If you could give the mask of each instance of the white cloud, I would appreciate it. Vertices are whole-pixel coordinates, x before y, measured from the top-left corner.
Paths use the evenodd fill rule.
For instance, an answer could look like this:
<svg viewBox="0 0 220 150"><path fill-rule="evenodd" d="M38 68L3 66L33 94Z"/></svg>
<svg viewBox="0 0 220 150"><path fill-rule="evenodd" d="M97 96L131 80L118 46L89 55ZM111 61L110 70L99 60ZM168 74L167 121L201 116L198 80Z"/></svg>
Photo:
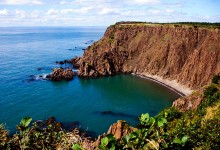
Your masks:
<svg viewBox="0 0 220 150"><path fill-rule="evenodd" d="M89 12L92 8L93 7L81 7L83 8L75 9L64 9L60 10L61 14L70 14L74 13L79 14L85 14Z"/></svg>
<svg viewBox="0 0 220 150"><path fill-rule="evenodd" d="M45 25L58 25L62 26L68 25L72 26L77 25L107 25L115 23L117 21L150 21L154 22L156 21L160 22L173 21L204 21L219 22L220 18L219 14L212 15L208 14L204 15L194 15L189 11L183 10L190 4L185 1L186 3L180 2L180 0L176 0L172 3L165 0L120 0L122 1L111 0L47 0L0 0L0 6L2 6L0 10L0 18L1 26L22 25L28 26ZM32 7L32 5L40 5L36 7ZM5 8L1 5L9 5L4 7ZM179 8L180 5L185 7ZM39 6L43 3L43 7Z"/></svg>
<svg viewBox="0 0 220 150"><path fill-rule="evenodd" d="M72 9L62 9L61 12L60 10L61 14L65 14L63 15L72 13L76 12Z"/></svg>
<svg viewBox="0 0 220 150"><path fill-rule="evenodd" d="M53 9L49 9L47 12L48 15L54 15L58 14L58 10Z"/></svg>
<svg viewBox="0 0 220 150"><path fill-rule="evenodd" d="M6 9L2 9L4 10L0 10L0 15L8 15L9 13L10 12Z"/></svg>
<svg viewBox="0 0 220 150"><path fill-rule="evenodd" d="M147 5L157 4L161 2L160 0L126 0L129 2L127 3L140 5L149 4Z"/></svg>
<svg viewBox="0 0 220 150"><path fill-rule="evenodd" d="M60 4L63 5L67 3L66 1L61 1Z"/></svg>
<svg viewBox="0 0 220 150"><path fill-rule="evenodd" d="M40 16L40 11L34 11L30 13L30 17L33 18L39 18Z"/></svg>
<svg viewBox="0 0 220 150"><path fill-rule="evenodd" d="M40 5L43 3L39 0L32 0L34 1L30 0L1 0L0 3L0 4L5 5Z"/></svg>
<svg viewBox="0 0 220 150"><path fill-rule="evenodd" d="M151 9L147 11L148 13L156 15L156 14L160 14L161 12L161 10L155 9Z"/></svg>
<svg viewBox="0 0 220 150"><path fill-rule="evenodd" d="M166 9L164 10L168 13L173 13L175 11L172 9Z"/></svg>
<svg viewBox="0 0 220 150"><path fill-rule="evenodd" d="M32 4L37 5L41 5L43 3L40 1L34 0L36 1L32 1Z"/></svg>
<svg viewBox="0 0 220 150"><path fill-rule="evenodd" d="M20 18L21 19L26 17L26 12L22 10L15 10L15 14L16 18Z"/></svg>
<svg viewBox="0 0 220 150"><path fill-rule="evenodd" d="M101 15L110 15L113 14L111 15L120 14L120 11L118 9L110 8L102 8L100 12Z"/></svg>

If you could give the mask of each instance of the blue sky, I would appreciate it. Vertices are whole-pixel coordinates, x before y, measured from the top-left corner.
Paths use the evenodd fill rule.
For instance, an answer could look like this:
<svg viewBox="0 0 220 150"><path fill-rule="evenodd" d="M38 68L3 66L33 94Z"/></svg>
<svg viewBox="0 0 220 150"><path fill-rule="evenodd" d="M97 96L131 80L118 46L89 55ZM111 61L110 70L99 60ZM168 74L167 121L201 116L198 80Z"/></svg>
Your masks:
<svg viewBox="0 0 220 150"><path fill-rule="evenodd" d="M118 21L136 21L159 22L171 22L190 21L209 22L220 22L220 0L0 0L0 26L107 26L113 24Z"/></svg>

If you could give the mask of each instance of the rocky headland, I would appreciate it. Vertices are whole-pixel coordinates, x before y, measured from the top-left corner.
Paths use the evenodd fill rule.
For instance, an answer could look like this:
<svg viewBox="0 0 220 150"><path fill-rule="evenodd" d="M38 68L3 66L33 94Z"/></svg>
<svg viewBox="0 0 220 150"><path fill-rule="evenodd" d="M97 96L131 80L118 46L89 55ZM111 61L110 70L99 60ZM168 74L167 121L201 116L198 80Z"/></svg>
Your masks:
<svg viewBox="0 0 220 150"><path fill-rule="evenodd" d="M186 95L190 94L194 90L199 88L209 83L212 77L220 72L220 28L209 28L190 25L154 24L134 23L118 23L109 27L108 27L104 35L101 39L90 46L86 49L82 58L75 63L79 68L78 75L82 77L93 77L114 75L120 73L131 73L155 79L168 85L178 90Z"/></svg>

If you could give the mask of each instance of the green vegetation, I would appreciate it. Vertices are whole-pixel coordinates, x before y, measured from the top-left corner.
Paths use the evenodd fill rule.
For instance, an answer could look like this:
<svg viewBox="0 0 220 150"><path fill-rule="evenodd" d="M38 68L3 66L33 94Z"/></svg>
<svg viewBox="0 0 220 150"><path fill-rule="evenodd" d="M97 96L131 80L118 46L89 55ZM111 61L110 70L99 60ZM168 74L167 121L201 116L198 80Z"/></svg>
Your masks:
<svg viewBox="0 0 220 150"><path fill-rule="evenodd" d="M212 80L212 83L217 84L219 83L220 79L220 74L216 75L215 75Z"/></svg>
<svg viewBox="0 0 220 150"><path fill-rule="evenodd" d="M31 124L32 118L28 117L21 119L20 125L17 126L18 133L14 134L11 138L7 135L8 133L1 124L0 129L0 149L11 149L15 150L34 149L60 149L58 148L67 149L76 149L80 150L80 145L82 144L82 140L77 129L76 129L71 132L67 132L61 129L61 123L55 121L53 117L47 120L47 122L35 122Z"/></svg>
<svg viewBox="0 0 220 150"><path fill-rule="evenodd" d="M130 150L141 149L176 149L215 150L220 149L220 82L219 84L220 76L216 75L213 79L211 84L205 88L202 94L203 98L197 109L185 112L181 112L173 107L162 110L156 117L152 117L147 113L140 116L140 123L137 127L137 129L121 138L122 139L117 139L111 134L104 136L98 146L99 149L103 150L132 149ZM31 125L32 118L26 117L21 120L20 125L17 126L18 133L17 133L10 137L7 130L5 130L3 125L0 125L0 149L77 149L83 149L83 141L78 132L67 132L62 130L60 122L55 122L54 117L48 121L39 123L35 122Z"/></svg>
<svg viewBox="0 0 220 150"><path fill-rule="evenodd" d="M110 44L114 42L114 37L115 39L114 34L111 34L108 38L108 43L110 43Z"/></svg>
<svg viewBox="0 0 220 150"><path fill-rule="evenodd" d="M190 26L195 28L199 27L212 28L220 28L220 23L218 22L214 23L206 22L176 22L166 23L150 22L141 22L135 21L137 22L133 21L120 21L122 22L118 22L114 25L113 26L129 25L174 25L172 26L177 27Z"/></svg>

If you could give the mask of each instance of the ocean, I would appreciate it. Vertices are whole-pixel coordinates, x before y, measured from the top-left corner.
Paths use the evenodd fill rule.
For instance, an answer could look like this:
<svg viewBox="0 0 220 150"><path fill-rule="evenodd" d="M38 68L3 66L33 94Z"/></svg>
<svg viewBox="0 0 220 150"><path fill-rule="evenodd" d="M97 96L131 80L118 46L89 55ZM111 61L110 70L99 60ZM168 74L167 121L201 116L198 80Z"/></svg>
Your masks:
<svg viewBox="0 0 220 150"><path fill-rule="evenodd" d="M60 65L54 62L70 59L76 56L82 56L85 48L102 37L106 29L105 27L1 27L0 32L0 123L3 123L8 130L12 133L16 132L16 126L22 118L28 116L32 117L34 121L39 120L44 120L52 116L58 121L62 122L67 129L72 127L77 124L78 127L89 132L94 137L107 131L110 125L118 120L125 120L135 126L138 122L138 117L143 113L149 113L153 116L164 108L172 105L173 100L177 99L179 95L163 86L151 81L130 75L118 75L110 77L102 77L95 79L84 79L76 77L71 81L53 82L39 77L40 75L45 76L52 72L52 68L65 67L71 66L67 64Z"/></svg>

